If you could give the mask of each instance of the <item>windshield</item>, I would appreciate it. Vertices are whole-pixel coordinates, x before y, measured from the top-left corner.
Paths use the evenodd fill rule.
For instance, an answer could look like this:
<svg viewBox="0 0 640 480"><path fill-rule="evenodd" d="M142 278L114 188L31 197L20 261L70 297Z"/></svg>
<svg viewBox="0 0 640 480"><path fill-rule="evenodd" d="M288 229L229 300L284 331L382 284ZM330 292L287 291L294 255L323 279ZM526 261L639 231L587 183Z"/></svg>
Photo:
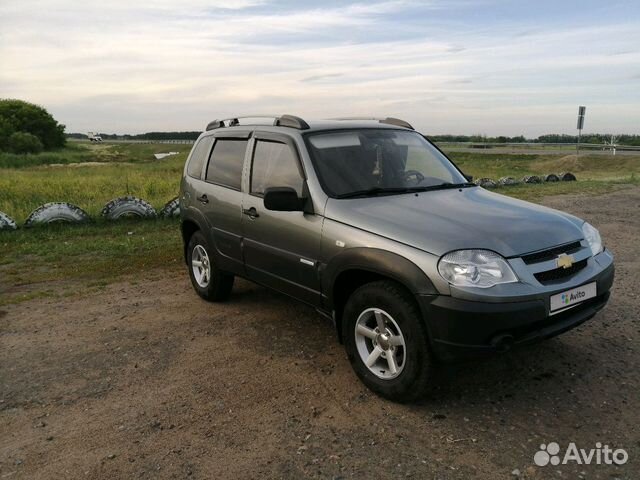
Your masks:
<svg viewBox="0 0 640 480"><path fill-rule="evenodd" d="M326 193L334 197L347 197L361 194L400 193L413 190L431 189L446 185L466 184L466 180L448 159L418 133L399 130L371 129L345 130L307 135L307 140L316 171Z"/></svg>

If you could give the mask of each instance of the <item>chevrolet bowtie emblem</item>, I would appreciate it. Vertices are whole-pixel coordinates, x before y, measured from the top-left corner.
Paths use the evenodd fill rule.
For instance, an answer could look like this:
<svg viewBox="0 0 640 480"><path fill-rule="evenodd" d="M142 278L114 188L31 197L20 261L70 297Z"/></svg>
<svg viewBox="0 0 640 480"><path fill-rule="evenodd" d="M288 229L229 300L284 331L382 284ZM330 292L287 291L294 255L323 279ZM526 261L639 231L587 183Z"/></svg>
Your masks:
<svg viewBox="0 0 640 480"><path fill-rule="evenodd" d="M567 269L571 267L572 266L574 262L574 258L570 255L568 255L564 253L563 253L558 256L556 260L557 266L559 268Z"/></svg>

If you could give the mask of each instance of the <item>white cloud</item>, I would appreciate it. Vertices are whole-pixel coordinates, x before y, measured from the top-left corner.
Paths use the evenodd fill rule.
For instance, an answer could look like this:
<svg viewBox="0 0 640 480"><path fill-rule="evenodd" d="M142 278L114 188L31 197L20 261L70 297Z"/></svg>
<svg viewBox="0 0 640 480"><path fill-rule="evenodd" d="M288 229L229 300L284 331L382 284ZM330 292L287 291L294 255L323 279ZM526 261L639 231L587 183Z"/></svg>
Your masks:
<svg viewBox="0 0 640 480"><path fill-rule="evenodd" d="M44 2L4 2L0 7L0 87L1 95L22 98L44 104L73 131L93 130L126 132L202 128L211 118L255 111L285 111L308 116L329 117L352 114L403 116L430 133L538 134L553 131L572 131L574 111L579 103L590 104L588 124L595 130L633 131L637 127L638 79L640 32L637 23L527 29L520 25L443 32L426 21L423 31L393 18L394 14L416 8L417 3L402 1L352 4L344 7L307 7L290 10L258 9L262 1L241 0L233 2L190 0L177 5L164 0L141 6L119 1L106 3ZM412 37L403 40L402 33L412 27Z"/></svg>

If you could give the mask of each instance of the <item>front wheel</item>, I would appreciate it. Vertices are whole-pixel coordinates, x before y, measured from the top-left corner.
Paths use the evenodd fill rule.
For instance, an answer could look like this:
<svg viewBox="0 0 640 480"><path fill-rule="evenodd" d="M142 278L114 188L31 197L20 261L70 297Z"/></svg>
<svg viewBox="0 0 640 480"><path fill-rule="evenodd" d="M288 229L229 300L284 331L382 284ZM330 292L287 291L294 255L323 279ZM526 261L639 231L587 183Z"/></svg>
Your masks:
<svg viewBox="0 0 640 480"><path fill-rule="evenodd" d="M429 350L427 334L416 302L404 288L392 281L377 281L365 285L357 289L350 297L345 307L343 319L343 337L347 353L354 370L363 383L373 391L388 399L405 402L417 399L426 393L432 375L433 363Z"/></svg>
<svg viewBox="0 0 640 480"><path fill-rule="evenodd" d="M199 296L208 301L215 302L223 301L227 300L230 296L234 281L234 276L230 274L220 271L216 266L213 261L212 251L209 247L205 237L200 231L194 233L190 239L187 249L187 262L192 286Z"/></svg>

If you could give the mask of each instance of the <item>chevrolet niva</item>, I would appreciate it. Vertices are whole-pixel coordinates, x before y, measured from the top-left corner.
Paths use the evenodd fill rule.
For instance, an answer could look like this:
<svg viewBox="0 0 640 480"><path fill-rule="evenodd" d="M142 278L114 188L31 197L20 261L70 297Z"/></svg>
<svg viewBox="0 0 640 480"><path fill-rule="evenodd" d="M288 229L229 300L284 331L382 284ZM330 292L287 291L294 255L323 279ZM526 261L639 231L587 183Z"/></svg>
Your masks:
<svg viewBox="0 0 640 480"><path fill-rule="evenodd" d="M607 303L614 276L613 255L604 246L597 229L575 216L491 192L474 185L436 146L400 119L344 119L308 122L291 114L264 118L240 118L212 121L197 140L187 160L181 184L180 209L184 253L193 288L206 301L228 300L236 276L243 277L305 302L332 319L356 374L369 389L396 401L409 401L423 395L438 363L489 352L497 352L562 333L592 318Z"/></svg>

